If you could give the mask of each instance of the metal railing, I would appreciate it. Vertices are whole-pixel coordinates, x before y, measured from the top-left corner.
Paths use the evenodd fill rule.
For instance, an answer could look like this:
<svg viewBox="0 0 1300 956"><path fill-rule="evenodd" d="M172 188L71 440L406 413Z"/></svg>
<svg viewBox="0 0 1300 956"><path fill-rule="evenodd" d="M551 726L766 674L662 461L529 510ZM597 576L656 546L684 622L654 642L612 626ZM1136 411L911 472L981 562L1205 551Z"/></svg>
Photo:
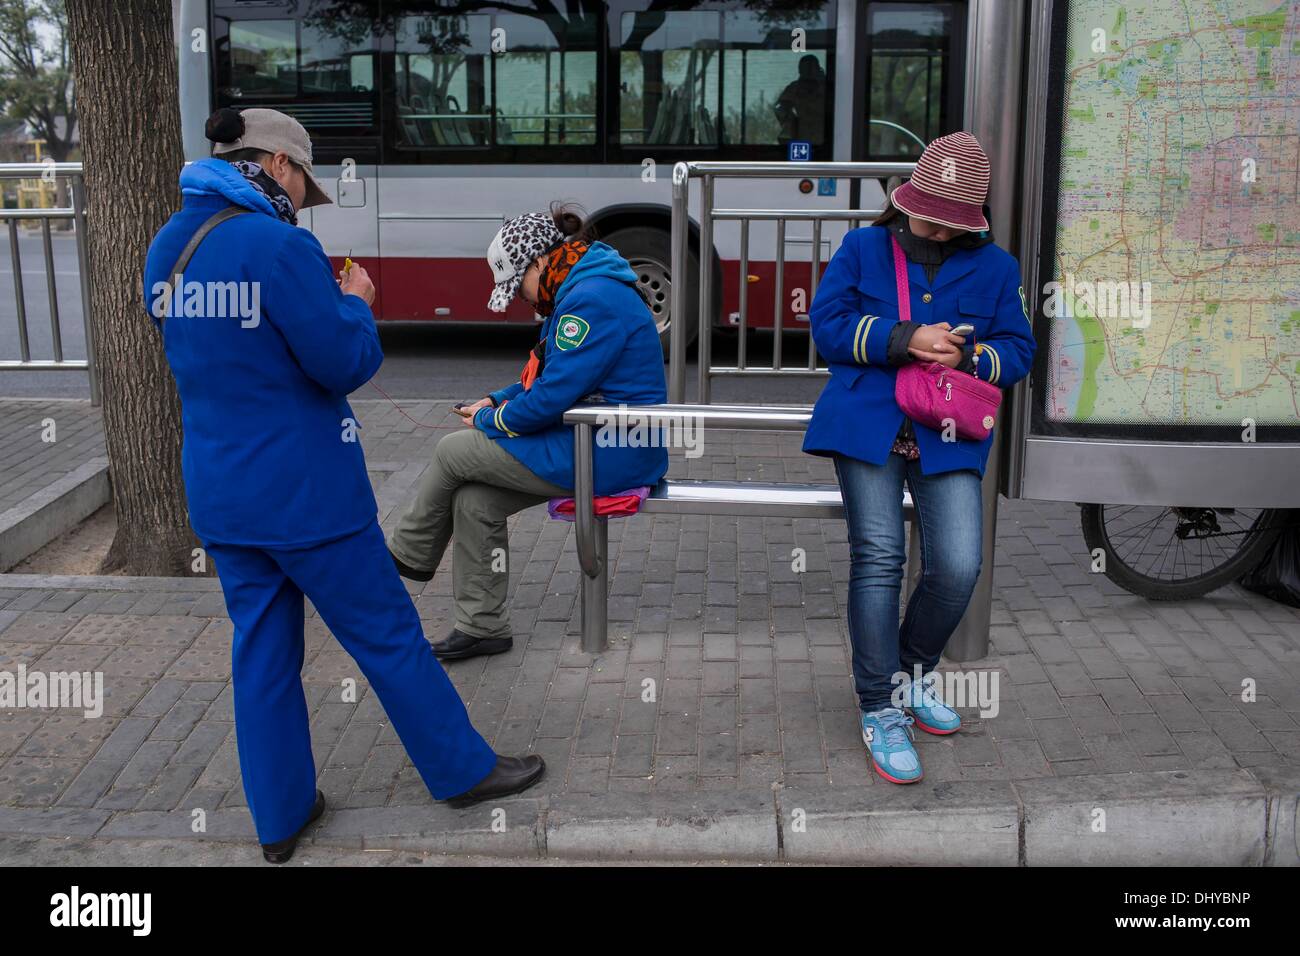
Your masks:
<svg viewBox="0 0 1300 956"><path fill-rule="evenodd" d="M668 404L644 406L590 405L572 408L564 414L563 421L575 429L574 467L575 537L580 567L583 573L581 599L581 631L583 652L596 653L604 649L607 637L608 576L607 572L608 540L607 521L596 519L594 512L594 428L611 424L656 426L690 416L705 427L753 430L804 431L811 417L811 409L806 407L773 407L677 405Z"/></svg>
<svg viewBox="0 0 1300 956"><path fill-rule="evenodd" d="M813 414L808 406L760 406L667 404L639 406L589 404L572 407L563 416L564 423L574 427L574 503L575 543L583 580L580 596L581 646L585 653L599 653L606 648L608 625L608 522L594 514L594 428L599 427L662 427L688 418L701 428L797 432L805 432ZM813 486L790 483L788 492L785 485L762 485L763 492L738 501L731 496L743 482L716 482L718 489L727 493L727 508L717 508L717 503L696 498L697 513L785 517L807 515L812 498L816 497L816 517L842 517L842 505L833 509L824 496L812 496ZM903 581L905 590L912 588L920 575L918 533L913 521L908 549L908 569ZM680 503L651 497L641 511L681 510ZM911 492L904 493L904 510L911 520Z"/></svg>
<svg viewBox="0 0 1300 956"><path fill-rule="evenodd" d="M71 207L33 208L20 209L0 207L0 221L7 225L14 284L20 358L16 359L0 359L0 370L83 370L88 372L92 404L99 404L99 383L95 366L91 321L91 296L86 237L86 201L82 163L26 163L22 164L0 164L0 180L39 179L53 175L69 180ZM67 359L64 354L50 222L57 219L72 219L74 227L82 308L82 317L87 359ZM36 220L40 225L49 307L49 317L53 359L33 359L31 353L18 224L22 220Z"/></svg>
<svg viewBox="0 0 1300 956"><path fill-rule="evenodd" d="M818 364L815 342L809 334L806 365L783 366L782 337L785 308L786 225L790 222L810 222L812 227L809 302L815 297L821 270L822 224L828 222L845 222L852 229L880 214L881 209L785 209L715 208L714 203L715 182L719 179L764 178L830 178L861 179L911 176L915 163L855 162L678 162L673 170L671 234L671 297L669 401L679 403L685 401L686 297L689 251L689 195L691 178L700 179L698 343L698 402L710 404L712 378L720 376L825 376L829 370ZM750 224L755 221L776 222L773 365L750 366L747 354L749 294L748 287ZM711 355L712 333L714 325L712 260L715 222L740 222L738 317L738 357L736 366L713 366Z"/></svg>

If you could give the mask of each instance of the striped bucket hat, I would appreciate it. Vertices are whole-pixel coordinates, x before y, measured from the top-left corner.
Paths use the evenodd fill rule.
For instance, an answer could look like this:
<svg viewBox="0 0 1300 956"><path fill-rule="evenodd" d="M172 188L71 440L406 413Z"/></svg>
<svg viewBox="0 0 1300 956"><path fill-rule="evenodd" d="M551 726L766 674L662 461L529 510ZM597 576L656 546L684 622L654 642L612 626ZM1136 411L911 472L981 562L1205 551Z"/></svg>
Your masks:
<svg viewBox="0 0 1300 956"><path fill-rule="evenodd" d="M956 228L972 231L983 231L989 228L982 208L987 199L990 180L990 166L987 156L974 136L966 132L958 132L935 139L927 146L918 160L911 179L896 188L890 195L890 201L895 207L911 216Z"/></svg>

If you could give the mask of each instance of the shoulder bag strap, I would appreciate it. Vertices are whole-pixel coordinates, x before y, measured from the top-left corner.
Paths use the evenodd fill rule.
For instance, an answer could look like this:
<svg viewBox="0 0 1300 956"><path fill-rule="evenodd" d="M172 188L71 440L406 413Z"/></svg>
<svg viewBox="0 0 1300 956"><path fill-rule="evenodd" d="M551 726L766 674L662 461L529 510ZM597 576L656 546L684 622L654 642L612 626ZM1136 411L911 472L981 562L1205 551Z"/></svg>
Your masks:
<svg viewBox="0 0 1300 956"><path fill-rule="evenodd" d="M167 274L166 291L162 301L170 300L174 292L173 282L179 278L200 244L210 231L223 222L240 215L253 212L247 208L235 205L230 205L218 211L201 224L183 248L173 266ZM162 320L167 316L159 316L160 327Z"/></svg>
<svg viewBox="0 0 1300 956"><path fill-rule="evenodd" d="M900 321L910 321L910 296L906 257L896 238L891 235L890 239L892 247Z"/></svg>

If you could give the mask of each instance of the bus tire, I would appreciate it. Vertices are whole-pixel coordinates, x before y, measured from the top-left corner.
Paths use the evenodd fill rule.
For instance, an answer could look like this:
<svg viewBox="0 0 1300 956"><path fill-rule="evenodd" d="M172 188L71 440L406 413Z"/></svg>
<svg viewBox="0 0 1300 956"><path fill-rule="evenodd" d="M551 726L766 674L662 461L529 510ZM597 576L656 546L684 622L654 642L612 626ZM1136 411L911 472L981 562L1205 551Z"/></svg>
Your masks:
<svg viewBox="0 0 1300 956"><path fill-rule="evenodd" d="M664 356L667 362L670 350L670 326L674 318L671 314L671 242L669 233L660 229L641 227L617 229L601 239L616 250L628 261L637 276L637 285L647 297L659 332ZM690 346L698 336L697 307L699 292L699 257L692 250L688 253L690 274L687 290L688 315L686 345ZM715 289L715 301L720 299L720 290Z"/></svg>

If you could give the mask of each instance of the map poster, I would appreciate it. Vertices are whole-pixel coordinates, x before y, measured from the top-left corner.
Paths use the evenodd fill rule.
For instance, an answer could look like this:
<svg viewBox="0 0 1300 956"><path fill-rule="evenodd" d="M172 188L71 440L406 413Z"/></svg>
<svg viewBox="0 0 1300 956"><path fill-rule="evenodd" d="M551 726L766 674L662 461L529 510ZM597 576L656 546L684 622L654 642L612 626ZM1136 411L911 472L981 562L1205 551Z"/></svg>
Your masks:
<svg viewBox="0 0 1300 956"><path fill-rule="evenodd" d="M1220 441L1300 441L1300 32L1300 0L1059 0L1054 7L1037 332L1039 347L1034 379L1032 430L1038 434L1077 437Z"/></svg>

